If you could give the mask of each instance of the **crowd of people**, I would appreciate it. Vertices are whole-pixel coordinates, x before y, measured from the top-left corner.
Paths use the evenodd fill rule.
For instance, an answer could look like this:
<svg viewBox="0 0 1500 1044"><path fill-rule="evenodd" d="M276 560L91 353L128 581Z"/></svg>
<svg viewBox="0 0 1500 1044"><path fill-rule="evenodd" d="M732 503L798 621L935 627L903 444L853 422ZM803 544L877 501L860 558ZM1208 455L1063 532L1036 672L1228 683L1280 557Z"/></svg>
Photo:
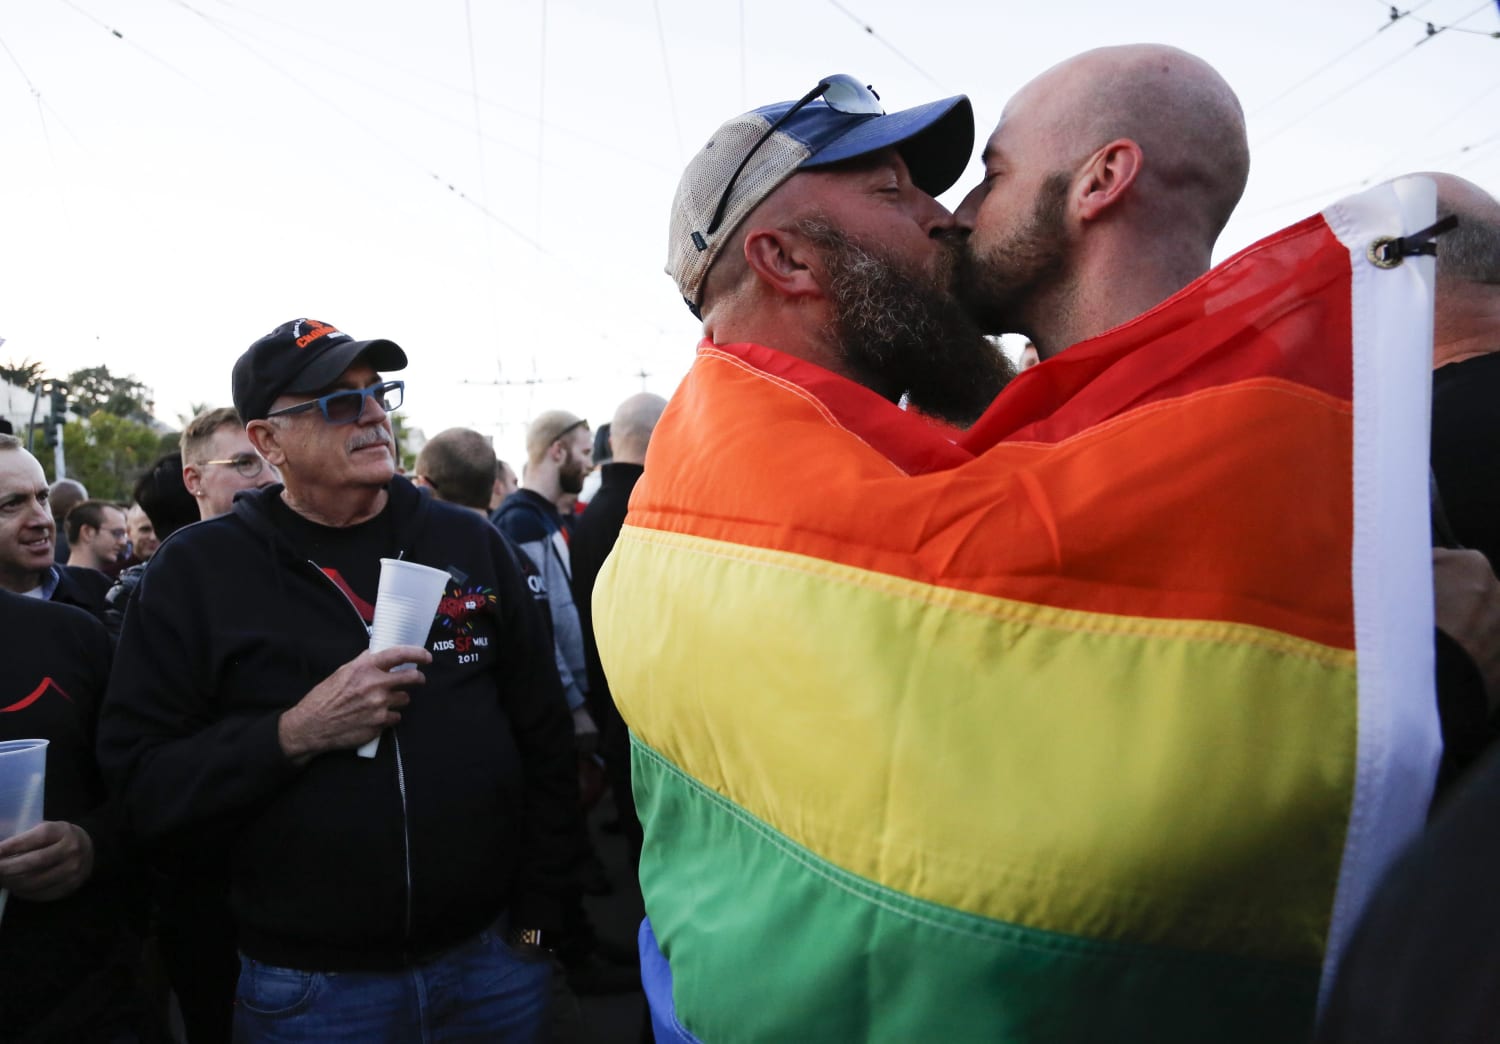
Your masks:
<svg viewBox="0 0 1500 1044"><path fill-rule="evenodd" d="M1436 687L1402 697L1441 734L1370 737L1351 558L1273 588L1209 543L1236 520L1152 486L1174 541L1131 562L1076 515L1096 484L1143 463L1125 423L1189 399L1230 403L1226 373L1259 395L1202 415L1223 419L1310 402L1309 482L1342 491L1355 479L1316 471L1348 456L1349 379L1303 331L1265 351L1248 327L1213 331L1228 356L1143 376L1164 341L1143 318L1183 312L1186 345L1235 291L1209 281L1212 251L1244 188L1251 159L1239 100L1213 68L1173 47L1138 45L1090 51L1051 69L1013 96L984 148L984 178L951 213L935 200L959 179L975 146L972 107L962 96L887 114L872 89L846 75L728 121L686 166L670 218L668 273L704 329L694 368L672 399L631 395L599 431L566 409L531 418L519 477L478 431L439 432L401 475L389 417L404 400L405 349L300 317L252 342L229 373L233 405L201 413L118 505L46 475L16 437L0 434L0 624L9 641L0 738L49 740L43 822L0 843L0 1040L374 1041L563 1039L558 992L646 988L656 1040L1483 1040L1500 1038L1488 821L1500 799L1500 764L1489 752L1500 694L1500 596L1492 386L1500 345L1500 202L1459 177L1431 174L1442 234L1397 230L1435 256L1431 589L1379 595L1434 608ZM637 952L594 931L581 896L610 885L589 840L584 789L610 791L648 910ZM383 559L420 563L447 575L425 643L370 649ZM1353 493L1279 534L1295 564L1353 543ZM1300 478L1296 441L1277 432L1237 430L1237 458ZM1131 817L1202 843L1171 865ZM1095 704L1052 682L1060 668L1094 670ZM1188 426L1139 444L1198 456ZM1266 265L1238 283L1273 298L1284 270ZM1075 768L1077 791L1042 789L1048 762ZM1122 640L1180 640L1178 651L1118 653ZM1028 338L1019 369L991 339L1004 332ZM1350 703L1305 709L1347 679ZM1251 489L1244 503L1293 504L1293 496ZM1366 814L1369 787L1406 795ZM1191 794L1229 796L1200 816Z"/></svg>

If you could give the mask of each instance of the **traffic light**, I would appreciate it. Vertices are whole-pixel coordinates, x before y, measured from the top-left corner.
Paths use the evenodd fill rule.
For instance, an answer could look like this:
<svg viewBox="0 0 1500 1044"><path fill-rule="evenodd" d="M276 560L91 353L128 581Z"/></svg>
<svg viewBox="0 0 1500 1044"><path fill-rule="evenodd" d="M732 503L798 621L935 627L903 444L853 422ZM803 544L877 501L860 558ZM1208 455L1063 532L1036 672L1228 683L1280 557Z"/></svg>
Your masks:
<svg viewBox="0 0 1500 1044"><path fill-rule="evenodd" d="M49 414L44 432L45 444L48 448L55 448L59 437L59 427L64 423L68 405L67 401L68 389L66 385L59 382L53 382L49 385L50 407Z"/></svg>

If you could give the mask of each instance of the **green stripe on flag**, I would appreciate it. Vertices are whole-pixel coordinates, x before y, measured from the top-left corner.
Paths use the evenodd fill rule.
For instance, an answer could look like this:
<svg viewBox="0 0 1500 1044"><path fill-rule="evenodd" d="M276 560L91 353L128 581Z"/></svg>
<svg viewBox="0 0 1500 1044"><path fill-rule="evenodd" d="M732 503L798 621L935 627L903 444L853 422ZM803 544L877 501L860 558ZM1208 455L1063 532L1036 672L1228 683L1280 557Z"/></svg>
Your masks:
<svg viewBox="0 0 1500 1044"><path fill-rule="evenodd" d="M918 900L838 869L690 778L642 743L633 741L634 788L647 835L640 873L649 917L672 968L678 1021L708 1044L733 1041L1034 1041L1249 1042L1306 1040L1311 1033L1319 968L1098 940L1016 926ZM671 835L670 858L657 858L656 837Z"/></svg>

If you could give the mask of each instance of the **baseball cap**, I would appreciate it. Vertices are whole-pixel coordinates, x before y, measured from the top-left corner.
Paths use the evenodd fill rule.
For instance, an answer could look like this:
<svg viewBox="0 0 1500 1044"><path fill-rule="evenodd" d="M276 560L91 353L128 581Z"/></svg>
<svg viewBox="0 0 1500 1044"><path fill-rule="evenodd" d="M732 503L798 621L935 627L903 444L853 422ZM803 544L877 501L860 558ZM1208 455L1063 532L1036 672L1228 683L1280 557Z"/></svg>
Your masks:
<svg viewBox="0 0 1500 1044"><path fill-rule="evenodd" d="M265 418L275 400L285 394L312 393L330 385L361 356L379 371L401 370L408 364L404 351L392 341L381 339L358 341L327 323L302 317L285 323L253 343L234 364L232 379L232 400L243 422Z"/></svg>
<svg viewBox="0 0 1500 1044"><path fill-rule="evenodd" d="M917 186L935 197L955 183L967 165L973 148L974 126L972 107L967 97L959 95L894 113L842 111L821 98L768 105L737 117L722 125L686 167L673 202L666 273L672 276L690 309L697 314L707 273L735 229L763 200L797 171L829 166L893 147L899 150ZM717 229L709 231L727 184L748 155L748 161L735 180ZM851 76L827 76L819 84L856 82Z"/></svg>

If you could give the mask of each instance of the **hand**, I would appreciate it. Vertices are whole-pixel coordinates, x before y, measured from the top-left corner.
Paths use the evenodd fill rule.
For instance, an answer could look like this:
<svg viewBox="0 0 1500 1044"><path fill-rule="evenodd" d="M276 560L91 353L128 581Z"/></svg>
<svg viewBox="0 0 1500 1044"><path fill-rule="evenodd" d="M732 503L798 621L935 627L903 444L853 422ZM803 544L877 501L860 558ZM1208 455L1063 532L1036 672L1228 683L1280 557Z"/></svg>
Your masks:
<svg viewBox="0 0 1500 1044"><path fill-rule="evenodd" d="M1477 551L1433 548L1436 626L1463 648L1479 670L1486 685L1489 707L1492 714L1500 697L1500 583L1484 555Z"/></svg>
<svg viewBox="0 0 1500 1044"><path fill-rule="evenodd" d="M0 843L0 887L7 888L19 898L34 901L49 901L62 898L76 891L92 875L94 858L93 843L87 831L72 822L46 821L37 826Z"/></svg>
<svg viewBox="0 0 1500 1044"><path fill-rule="evenodd" d="M399 646L377 652L366 651L333 673L281 716L277 732L283 750L289 758L302 759L326 751L358 747L379 735L383 729L401 720L398 710L410 701L405 690L426 680L419 670L391 670L403 664L430 664L432 655L420 646Z"/></svg>
<svg viewBox="0 0 1500 1044"><path fill-rule="evenodd" d="M576 749L584 753L592 753L598 750L600 737L598 728L591 715L585 706L581 705L571 712L573 724L575 745Z"/></svg>

